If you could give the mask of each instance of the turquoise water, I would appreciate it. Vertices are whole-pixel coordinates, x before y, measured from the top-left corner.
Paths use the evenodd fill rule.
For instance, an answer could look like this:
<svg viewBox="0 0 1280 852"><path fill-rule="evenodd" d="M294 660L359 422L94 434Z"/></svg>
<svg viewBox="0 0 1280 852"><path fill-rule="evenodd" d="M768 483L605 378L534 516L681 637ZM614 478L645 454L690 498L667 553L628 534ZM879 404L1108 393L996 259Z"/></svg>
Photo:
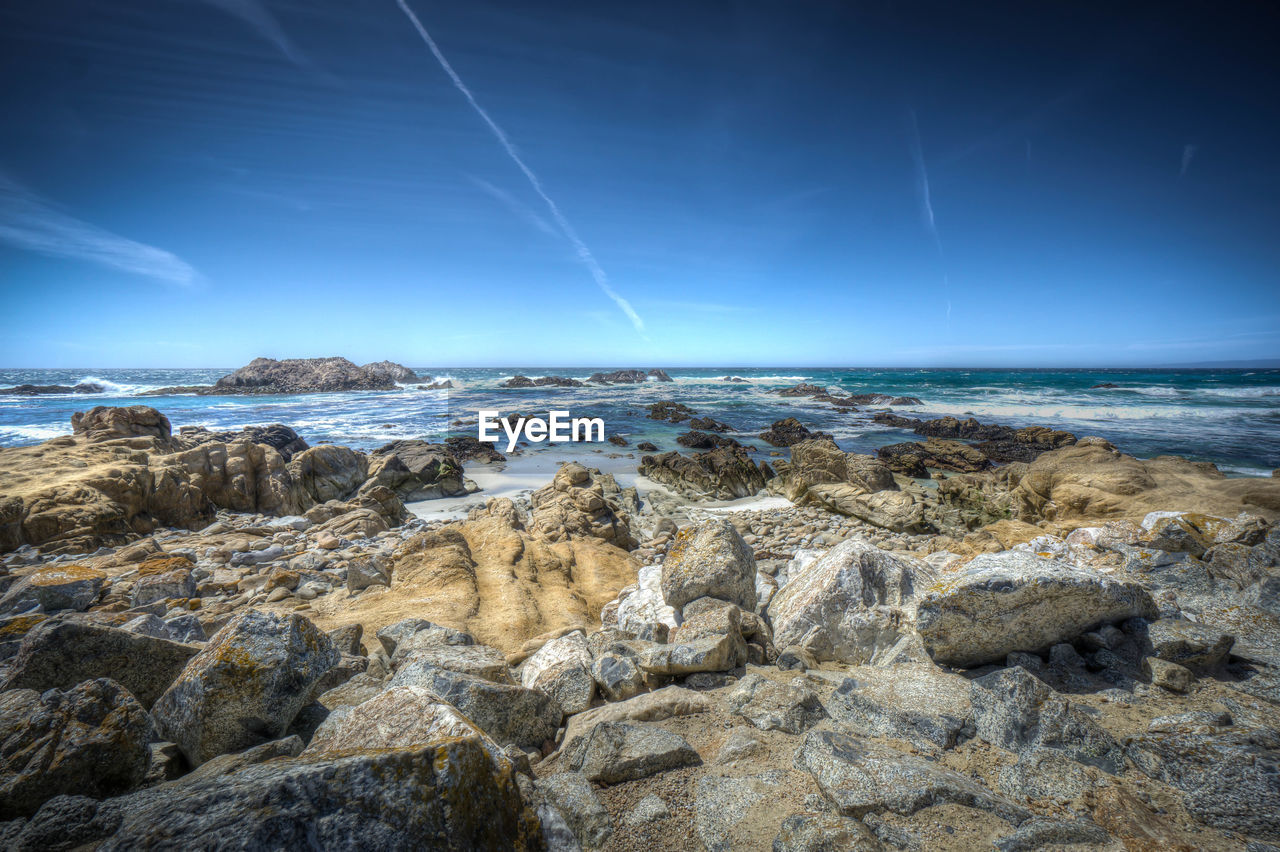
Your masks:
<svg viewBox="0 0 1280 852"><path fill-rule="evenodd" d="M621 434L633 444L648 439L664 450L678 448L673 439L688 428L646 419L644 405L669 398L735 426L738 439L749 442L773 420L793 415L811 427L831 432L844 449L866 452L888 443L914 439L908 432L869 422L875 407L849 414L806 399L780 397L768 391L802 382L820 384L840 394L877 392L920 397L922 405L894 408L899 414L924 418L948 414L1015 426L1044 425L1107 438L1125 451L1143 457L1169 453L1213 462L1233 475L1267 475L1280 465L1280 370L866 370L794 368L666 368L675 382L564 389L500 389L498 384L518 372L530 376L561 375L584 379L595 369L419 368L418 372L451 379L458 387L449 393L414 390L272 397L138 396L143 391L166 386L210 384L230 369L174 370L0 370L0 388L23 383L72 385L83 380L98 380L110 389L101 395L29 397L0 395L0 446L25 445L70 432L70 414L95 405L149 404L163 411L174 424L222 429L277 422L291 426L310 442L328 441L369 449L398 438L439 439L449 434L473 434L479 408L542 416L552 408L605 419L607 434ZM743 384L719 381L726 374L749 379ZM1092 389L1103 382L1120 386L1113 389Z"/></svg>

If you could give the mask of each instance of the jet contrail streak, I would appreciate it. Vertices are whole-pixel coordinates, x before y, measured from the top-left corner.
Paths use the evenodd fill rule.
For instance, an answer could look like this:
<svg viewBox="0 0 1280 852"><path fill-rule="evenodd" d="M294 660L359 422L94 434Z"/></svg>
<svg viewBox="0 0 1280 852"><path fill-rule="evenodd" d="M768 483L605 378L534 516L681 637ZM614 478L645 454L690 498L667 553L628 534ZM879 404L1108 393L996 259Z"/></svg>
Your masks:
<svg viewBox="0 0 1280 852"><path fill-rule="evenodd" d="M546 205L553 219L565 236L573 246L579 259L588 270L599 287L628 317L637 331L643 336L645 332L643 321L627 300L613 289L605 273L586 244L582 240L555 202L547 193L538 177L520 156L505 132L477 101L473 94L448 61L426 29L404 0L396 0L398 6L406 15L454 85L464 96L474 110L482 119Z"/></svg>
<svg viewBox="0 0 1280 852"><path fill-rule="evenodd" d="M946 258L936 223L932 202L928 176L921 141L916 113L912 108L910 113L912 134L911 141L911 152L917 173L917 179L921 200L923 218L937 250L944 274L944 293L949 294L950 289ZM951 299L947 298L946 321L949 330L951 314Z"/></svg>

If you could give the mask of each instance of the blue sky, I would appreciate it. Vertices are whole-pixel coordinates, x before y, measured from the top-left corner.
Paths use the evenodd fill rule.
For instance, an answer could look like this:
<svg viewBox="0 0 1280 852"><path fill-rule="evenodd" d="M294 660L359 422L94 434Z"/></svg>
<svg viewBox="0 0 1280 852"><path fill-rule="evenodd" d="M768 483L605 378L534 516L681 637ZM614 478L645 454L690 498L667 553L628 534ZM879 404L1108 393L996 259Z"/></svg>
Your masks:
<svg viewBox="0 0 1280 852"><path fill-rule="evenodd" d="M1280 89L1271 53L1280 29L1262 5L1153 4L894 3L408 3L493 127L455 84L396 0L303 3L278 0L13 0L0 9L0 279L5 307L1 366L235 366L252 358L331 355L438 365L1121 365L1280 357Z"/></svg>

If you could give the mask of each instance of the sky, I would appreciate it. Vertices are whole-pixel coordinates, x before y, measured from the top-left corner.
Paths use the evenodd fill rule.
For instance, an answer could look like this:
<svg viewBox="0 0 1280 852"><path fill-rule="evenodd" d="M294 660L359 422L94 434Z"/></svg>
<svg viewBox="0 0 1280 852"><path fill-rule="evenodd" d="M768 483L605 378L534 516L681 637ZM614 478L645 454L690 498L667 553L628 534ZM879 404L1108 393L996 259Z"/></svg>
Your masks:
<svg viewBox="0 0 1280 852"><path fill-rule="evenodd" d="M785 2L428 2L424 0L7 0L0 11L0 367L236 366L256 357L342 356L425 365L1129 366L1280 357L1280 18L1265 3Z"/></svg>

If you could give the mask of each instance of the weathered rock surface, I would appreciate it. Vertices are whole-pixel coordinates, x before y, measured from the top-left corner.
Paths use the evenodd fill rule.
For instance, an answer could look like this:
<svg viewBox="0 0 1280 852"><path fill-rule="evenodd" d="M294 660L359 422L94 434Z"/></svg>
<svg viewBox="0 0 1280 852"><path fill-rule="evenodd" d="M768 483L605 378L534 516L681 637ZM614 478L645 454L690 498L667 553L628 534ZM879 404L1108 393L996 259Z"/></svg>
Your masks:
<svg viewBox="0 0 1280 852"><path fill-rule="evenodd" d="M678 492L698 497L711 496L717 499L734 499L751 496L763 489L773 470L763 463L758 464L751 459L746 450L740 447L722 446L708 452L685 456L673 451L658 455L642 456L640 467L641 474Z"/></svg>
<svg viewBox="0 0 1280 852"><path fill-rule="evenodd" d="M270 394L281 394L394 389L397 381L418 381L416 374L400 365L387 361L359 367L344 357L275 360L268 358L255 359L247 365L217 380L213 388L219 392ZM403 380L399 376L413 376Z"/></svg>
<svg viewBox="0 0 1280 852"><path fill-rule="evenodd" d="M215 756L283 736L325 672L338 663L339 654L326 635L301 615L279 616L250 610L230 620L190 662L153 708L153 715L163 737L177 744L192 765L198 765Z"/></svg>
<svg viewBox="0 0 1280 852"><path fill-rule="evenodd" d="M748 611L754 611L756 600L755 580L757 569L752 551L732 524L725 519L682 530L669 550L662 571L662 591L665 602L678 611L697 598L710 597L730 602Z"/></svg>
<svg viewBox="0 0 1280 852"><path fill-rule="evenodd" d="M598 624L601 610L625 586L635 581L638 563L625 551L595 537L578 537L552 542L529 533L511 500L495 499L464 521L410 537L395 554L390 589L333 602L321 609L315 621L327 629L358 622L371 632L409 617L424 618L453 629L466 631L480 642L508 653L516 652L526 640L561 628L588 628Z"/></svg>
<svg viewBox="0 0 1280 852"><path fill-rule="evenodd" d="M476 738L456 738L425 748L383 749L272 761L194 783L163 785L99 803L86 799L56 799L21 829L13 844L17 850L48 848L42 838L73 838L80 844L100 843L98 849L179 848L291 849L300 848L389 850L419 848L427 837L436 848L463 850L541 849L536 819L522 801L509 763L496 761Z"/></svg>
<svg viewBox="0 0 1280 852"><path fill-rule="evenodd" d="M2 689L32 689L41 692L50 689L71 689L83 681L110 677L130 692L148 710L184 669L188 663L199 651L199 647L85 621L50 619L30 628L10 664Z"/></svg>
<svg viewBox="0 0 1280 852"><path fill-rule="evenodd" d="M549 740L553 740L564 714L555 698L543 692L509 684L497 683L483 678L425 665L410 678L403 667L391 681L392 686L418 686L429 690L458 710L486 734L501 745L515 744L523 747L540 748Z"/></svg>
<svg viewBox="0 0 1280 852"><path fill-rule="evenodd" d="M927 477L931 468L971 473L990 468L991 462L983 451L960 442L931 438L924 443L912 442L883 446L877 449L877 456L893 471L908 476L919 478Z"/></svg>
<svg viewBox="0 0 1280 852"><path fill-rule="evenodd" d="M830 440L832 436L827 433L811 431L795 418L790 417L781 420L775 421L768 430L760 434L760 438L771 445L779 447L789 447L805 441L826 439Z"/></svg>
<svg viewBox="0 0 1280 852"><path fill-rule="evenodd" d="M917 604L916 627L930 655L939 663L956 666L971 666L1001 660L1014 651L1041 651L1056 643L1070 640L1097 626L1136 617L1155 618L1156 607L1149 594L1134 583L1124 583L1053 560L1026 553L1008 552L975 556L959 573L942 577L922 591Z"/></svg>
<svg viewBox="0 0 1280 852"><path fill-rule="evenodd" d="M654 726L609 721L594 725L586 733L570 742L565 749L567 765L592 780L612 784L646 777L667 770L700 763L698 753L681 736Z"/></svg>
<svg viewBox="0 0 1280 852"><path fill-rule="evenodd" d="M529 530L551 541L566 540L572 537L595 537L625 550L635 549L637 543L631 533L629 519L618 504L621 492L611 475L604 475L573 462L562 464L550 485L536 491L530 496Z"/></svg>
<svg viewBox="0 0 1280 852"><path fill-rule="evenodd" d="M579 772L563 772L539 779L536 786L560 812L584 850L603 846L613 833L612 823L607 809L587 777Z"/></svg>
<svg viewBox="0 0 1280 852"><path fill-rule="evenodd" d="M124 793L141 784L148 769L150 722L145 711L126 689L106 678L86 681L64 692L53 688L41 694L31 689L11 689L0 693L0 820L32 815L46 800L63 793L101 797Z"/></svg>
<svg viewBox="0 0 1280 852"><path fill-rule="evenodd" d="M64 566L53 566L41 568L17 580L0 599L0 615L22 613L34 610L52 612L63 610L84 611L96 600L106 581L106 575L101 571L73 564Z"/></svg>
<svg viewBox="0 0 1280 852"><path fill-rule="evenodd" d="M1030 816L1024 809L955 772L880 744L832 731L814 731L807 734L795 758L796 767L812 773L823 794L840 813L854 818L887 811L907 816L929 806L948 803L989 811L1016 826Z"/></svg>
<svg viewBox="0 0 1280 852"><path fill-rule="evenodd" d="M778 730L792 734L803 733L827 716L816 692L801 678L794 678L789 684L779 684L753 672L747 674L729 694L725 702L729 711L746 719L761 730Z"/></svg>
<svg viewBox="0 0 1280 852"><path fill-rule="evenodd" d="M927 749L948 749L974 734L969 683L962 677L944 672L928 662L901 663L887 668L863 666L854 669L832 696L830 711L842 729L863 736L883 736L905 740Z"/></svg>
<svg viewBox="0 0 1280 852"><path fill-rule="evenodd" d="M768 609L774 632L774 643L779 647L794 645L804 647L820 661L835 660L851 663L870 663L878 653L892 648L912 629L908 605L920 584L930 582L934 572L923 563L897 557L862 541L852 539L842 542L791 579L773 598Z"/></svg>

